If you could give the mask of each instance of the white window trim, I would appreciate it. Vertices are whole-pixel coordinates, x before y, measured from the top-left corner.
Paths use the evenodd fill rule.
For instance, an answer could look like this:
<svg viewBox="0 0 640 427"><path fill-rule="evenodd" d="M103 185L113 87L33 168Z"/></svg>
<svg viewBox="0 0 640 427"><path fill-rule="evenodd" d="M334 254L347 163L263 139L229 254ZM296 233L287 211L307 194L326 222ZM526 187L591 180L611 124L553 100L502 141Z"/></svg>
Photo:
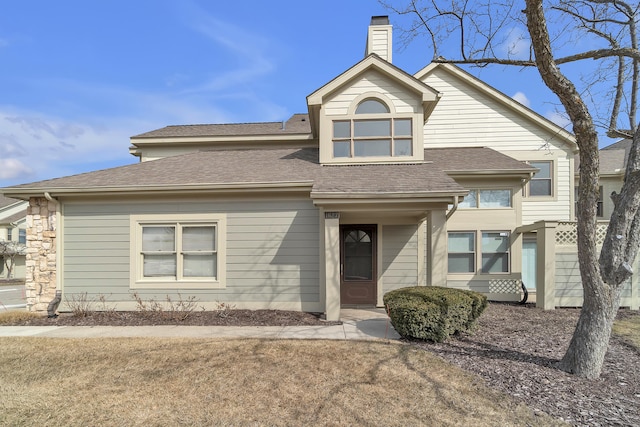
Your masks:
<svg viewBox="0 0 640 427"><path fill-rule="evenodd" d="M226 246L227 220L225 214L143 214L139 215L131 215L130 220L130 289L218 289L226 287ZM142 227L149 225L174 225L176 224L189 226L208 225L215 225L216 229L217 267L217 275L216 279L208 278L196 278L192 277L179 279L175 278L152 277L148 278L143 277L142 236Z"/></svg>

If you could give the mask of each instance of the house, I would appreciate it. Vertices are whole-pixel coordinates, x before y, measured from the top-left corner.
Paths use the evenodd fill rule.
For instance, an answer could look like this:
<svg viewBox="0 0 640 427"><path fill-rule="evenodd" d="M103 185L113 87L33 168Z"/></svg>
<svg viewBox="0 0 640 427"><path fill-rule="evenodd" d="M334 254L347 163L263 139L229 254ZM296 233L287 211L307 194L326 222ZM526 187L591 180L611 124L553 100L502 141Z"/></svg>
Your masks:
<svg viewBox="0 0 640 427"><path fill-rule="evenodd" d="M67 297L86 293L88 298L106 297L119 310L134 309L133 292L144 298L194 297L206 308L216 308L221 301L242 308L267 308L323 312L329 320L339 319L341 306L382 306L383 293L403 286L436 285L476 290L498 300L518 300L523 279L545 309L565 304L579 304L579 296L568 299L554 291L555 276L549 273L553 222L574 220L574 158L577 148L573 135L454 65L433 63L412 76L391 63L392 28L386 17L374 17L369 27L365 58L307 96L308 113L294 115L285 122L170 126L131 137L130 152L141 160L138 164L5 188L4 195L29 201L27 277L27 304L30 310L44 311L58 290ZM630 306L638 299L632 284Z"/></svg>
<svg viewBox="0 0 640 427"><path fill-rule="evenodd" d="M26 230L27 202L19 200L7 198L0 195L0 242L9 242L26 243ZM9 272L5 264L5 260L0 255L0 279L5 278L25 278L25 255L17 255L14 260L11 273L11 277L9 277Z"/></svg>
<svg viewBox="0 0 640 427"><path fill-rule="evenodd" d="M600 187L598 204L597 209L597 216L598 220L608 220L611 216L614 207L613 202L610 196L613 192L619 192L623 184L627 161L632 140L628 139L623 139L599 150L600 166ZM578 184L579 158L577 155L575 161L576 166L575 173L575 184L577 190Z"/></svg>

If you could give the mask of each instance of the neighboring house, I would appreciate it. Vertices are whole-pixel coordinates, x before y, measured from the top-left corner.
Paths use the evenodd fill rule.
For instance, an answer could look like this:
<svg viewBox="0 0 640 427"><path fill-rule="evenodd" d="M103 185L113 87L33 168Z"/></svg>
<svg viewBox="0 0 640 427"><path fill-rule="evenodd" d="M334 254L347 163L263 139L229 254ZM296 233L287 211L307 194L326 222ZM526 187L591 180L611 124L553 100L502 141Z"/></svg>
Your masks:
<svg viewBox="0 0 640 427"><path fill-rule="evenodd" d="M611 196L613 192L619 193L620 189L622 188L628 156L632 141L628 139L624 139L599 150L600 166L600 190L597 211L598 220L609 220L614 208ZM575 161L576 164L575 175L576 197L577 196L579 164L579 156L576 156Z"/></svg>
<svg viewBox="0 0 640 427"><path fill-rule="evenodd" d="M26 220L28 203L24 201L7 198L0 195L0 241L12 241L20 243L26 243L26 231L27 225ZM19 255L15 257L12 274L12 278L25 278L25 255ZM5 265L4 259L0 256L0 279L8 277L9 272Z"/></svg>
<svg viewBox="0 0 640 427"><path fill-rule="evenodd" d="M374 17L370 25L365 58L306 97L309 114L296 114L283 123L264 123L170 126L132 137L130 152L142 160L138 164L6 188L3 194L29 201L30 224L26 302L31 310L45 310L57 290L67 296L85 293L89 299L104 295L121 310L136 308L130 295L135 292L144 298L196 297L205 308L216 308L221 301L242 308L269 308L323 312L329 320L339 319L341 306L381 306L384 292L404 286L435 285L477 290L493 299L518 300L521 280L543 295L538 304L546 308L578 301L553 294L554 277L549 266L551 221L572 221L574 213L574 156L577 151L574 136L452 64L431 64L413 76L391 64L391 28L386 17Z"/></svg>

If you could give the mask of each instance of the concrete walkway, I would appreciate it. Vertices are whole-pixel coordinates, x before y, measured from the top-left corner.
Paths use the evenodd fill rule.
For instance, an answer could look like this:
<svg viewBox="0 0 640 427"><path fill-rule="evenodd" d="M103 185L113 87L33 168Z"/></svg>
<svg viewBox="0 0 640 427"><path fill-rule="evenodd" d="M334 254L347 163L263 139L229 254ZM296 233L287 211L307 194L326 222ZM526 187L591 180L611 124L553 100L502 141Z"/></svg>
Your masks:
<svg viewBox="0 0 640 427"><path fill-rule="evenodd" d="M386 314L383 309L341 309L341 315L342 325L241 327L223 326L175 326L171 325L157 326L0 326L0 337L46 337L69 338L100 338L123 337L202 338L259 338L282 339L327 339L350 340L389 339L395 340L401 338L391 325Z"/></svg>

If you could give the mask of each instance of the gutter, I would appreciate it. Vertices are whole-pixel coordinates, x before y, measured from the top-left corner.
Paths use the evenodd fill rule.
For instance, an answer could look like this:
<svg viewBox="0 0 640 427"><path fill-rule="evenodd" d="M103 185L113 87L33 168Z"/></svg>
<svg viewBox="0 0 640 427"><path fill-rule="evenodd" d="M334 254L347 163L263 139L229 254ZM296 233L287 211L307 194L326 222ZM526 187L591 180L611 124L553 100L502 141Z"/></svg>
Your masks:
<svg viewBox="0 0 640 427"><path fill-rule="evenodd" d="M453 206L451 210L446 214L446 219L448 220L458 208L459 204L458 198L459 197L455 196L453 198Z"/></svg>

